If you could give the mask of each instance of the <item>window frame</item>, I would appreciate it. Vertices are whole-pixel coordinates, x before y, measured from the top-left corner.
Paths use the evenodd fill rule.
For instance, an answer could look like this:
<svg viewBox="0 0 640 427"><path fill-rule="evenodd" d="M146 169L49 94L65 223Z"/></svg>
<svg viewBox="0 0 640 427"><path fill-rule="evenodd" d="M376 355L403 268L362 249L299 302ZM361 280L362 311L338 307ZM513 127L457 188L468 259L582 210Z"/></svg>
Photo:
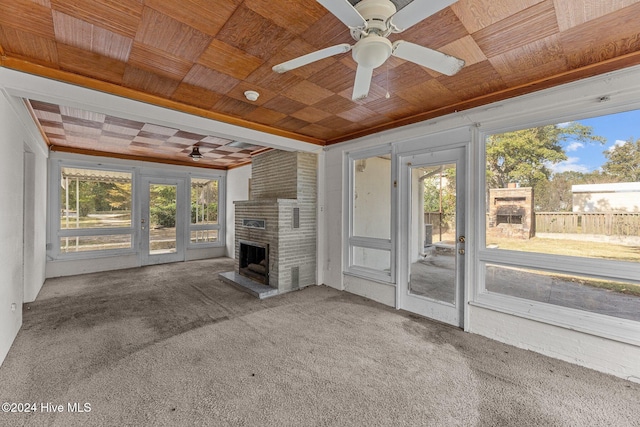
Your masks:
<svg viewBox="0 0 640 427"><path fill-rule="evenodd" d="M190 191L185 191L180 200L185 207L182 212L188 219L182 227L186 250L195 250L226 247L226 174L219 171L214 172L190 170L179 171L173 170L166 172L158 166L144 165L128 165L126 161L103 162L98 160L94 161L56 154L49 161L47 198L48 202L47 214L47 240L46 253L49 261L89 260L95 258L126 256L141 256L141 232L139 227L141 219L141 209L140 194L143 179L150 176L161 178L176 178L188 183L190 189L191 177L218 181L218 224L196 225L190 224L190 208L191 200ZM63 229L61 223L60 199L61 195L61 173L63 167L92 170L131 173L131 227ZM131 248L103 249L63 253L61 249L60 240L66 237L87 236L102 236L105 235L131 235ZM190 243L191 230L215 229L219 232L217 242ZM186 259L190 257L185 253Z"/></svg>
<svg viewBox="0 0 640 427"><path fill-rule="evenodd" d="M476 203L478 214L475 221L477 249L474 275L477 279L469 304L475 306L549 324L556 326L635 345L640 345L640 322L602 314L487 291L485 284L486 264L501 266L525 268L588 277L637 281L640 276L640 266L631 262L510 250L486 247L486 222L487 202L486 197L478 197ZM486 194L486 143L489 135L525 129L532 127L602 116L631 110L627 104L627 108L605 108L582 111L578 108L570 115L559 117L548 116L542 120L531 121L510 119L508 126L488 125L479 125L478 136L476 169L479 175L476 184L476 194Z"/></svg>
<svg viewBox="0 0 640 427"><path fill-rule="evenodd" d="M208 175L201 173L189 173L188 180L187 201L186 205L188 210L187 215L187 231L185 236L188 249L197 249L215 247L222 247L226 245L224 220L226 217L225 203L226 199L225 192L226 185L224 175ZM211 181L215 180L218 184L218 224L191 224L191 187L192 179L206 179ZM195 243L191 241L191 235L192 231L205 231L208 230L217 230L218 234L218 239L214 242L209 242Z"/></svg>
<svg viewBox="0 0 640 427"><path fill-rule="evenodd" d="M51 168L49 192L50 203L49 216L49 231L50 237L47 249L51 251L51 258L58 260L77 259L86 259L98 257L136 254L139 238L134 225L139 222L139 213L135 202L137 195L137 170L133 167L99 164L82 161L59 159L54 162ZM61 203L60 205L62 170L66 167L80 169L101 171L131 173L131 227L110 227L67 229L61 228ZM68 237L99 236L108 235L129 235L131 239L131 248L101 249L73 252L62 252L60 242L63 239Z"/></svg>
<svg viewBox="0 0 640 427"><path fill-rule="evenodd" d="M393 162L394 154L391 144L382 146L345 153L345 178L344 205L348 208L345 209L344 232L347 237L344 241L343 254L343 274L362 278L385 284L394 285L396 276L395 272L396 266L394 238L395 234L395 209L393 209L394 191L393 179L394 173L394 166ZM390 155L390 171L389 175L390 189L389 198L390 202L390 222L389 227L390 235L389 239L360 236L354 235L354 205L355 183L355 166L357 161L383 155ZM390 259L390 271L379 270L354 264L354 247L388 251Z"/></svg>

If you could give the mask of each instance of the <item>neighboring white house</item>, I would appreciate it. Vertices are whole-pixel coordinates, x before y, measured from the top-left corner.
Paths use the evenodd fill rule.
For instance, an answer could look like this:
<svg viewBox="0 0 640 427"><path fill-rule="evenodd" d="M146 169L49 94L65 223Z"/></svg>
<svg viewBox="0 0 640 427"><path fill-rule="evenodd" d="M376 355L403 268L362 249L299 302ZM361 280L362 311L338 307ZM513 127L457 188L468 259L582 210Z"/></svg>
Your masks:
<svg viewBox="0 0 640 427"><path fill-rule="evenodd" d="M640 212L640 182L626 182L622 183L589 184L581 185L572 185L573 212Z"/></svg>

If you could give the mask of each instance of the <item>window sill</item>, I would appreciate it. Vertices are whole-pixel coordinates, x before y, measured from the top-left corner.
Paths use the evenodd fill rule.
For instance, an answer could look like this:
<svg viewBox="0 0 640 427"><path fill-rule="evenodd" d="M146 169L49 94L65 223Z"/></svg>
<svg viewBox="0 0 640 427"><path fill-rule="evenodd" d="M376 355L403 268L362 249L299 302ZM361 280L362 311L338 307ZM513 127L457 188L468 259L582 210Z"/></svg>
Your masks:
<svg viewBox="0 0 640 427"><path fill-rule="evenodd" d="M486 292L477 296L476 301L470 301L469 305L507 314L595 336L633 345L640 346L640 327L638 322L584 311L575 309L526 300L514 297Z"/></svg>
<svg viewBox="0 0 640 427"><path fill-rule="evenodd" d="M396 286L392 281L390 275L386 275L382 273L377 273L377 272L359 269L349 269L351 270L342 271L344 275L355 277L394 287Z"/></svg>

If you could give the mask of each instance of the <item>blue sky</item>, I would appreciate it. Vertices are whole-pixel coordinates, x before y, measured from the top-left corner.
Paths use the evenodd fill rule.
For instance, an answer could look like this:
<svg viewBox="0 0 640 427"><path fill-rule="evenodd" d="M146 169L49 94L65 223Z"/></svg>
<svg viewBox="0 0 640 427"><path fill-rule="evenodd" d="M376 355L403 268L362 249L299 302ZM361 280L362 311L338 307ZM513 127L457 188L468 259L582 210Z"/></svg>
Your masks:
<svg viewBox="0 0 640 427"><path fill-rule="evenodd" d="M586 172L590 172L599 169L606 160L603 152L612 148L613 146L621 144L631 138L634 140L640 139L640 110L631 111L582 120L574 120L577 122L593 128L593 134L606 138L606 143L603 145L596 143L581 143L574 141L567 141L563 144L568 160L555 165L551 165L551 169L555 172L571 171Z"/></svg>

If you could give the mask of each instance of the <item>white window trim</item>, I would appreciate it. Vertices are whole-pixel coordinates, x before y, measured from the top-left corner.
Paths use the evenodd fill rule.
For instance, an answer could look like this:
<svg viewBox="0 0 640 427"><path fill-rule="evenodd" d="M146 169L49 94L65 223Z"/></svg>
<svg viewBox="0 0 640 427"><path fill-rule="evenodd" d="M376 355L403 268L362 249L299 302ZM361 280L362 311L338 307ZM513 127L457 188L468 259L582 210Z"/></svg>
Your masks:
<svg viewBox="0 0 640 427"><path fill-rule="evenodd" d="M477 248L474 275L477 279L473 287L470 305L492 310L588 334L640 346L640 322L506 295L489 292L485 286L485 264L513 266L604 278L636 281L640 275L640 265L628 262L505 250L501 249L486 249L486 202L485 197L478 197L476 201L476 212L483 213L477 216L475 221ZM576 101L574 107L565 104L560 108L547 110L543 113L523 113L519 117L500 120L492 125L480 126L476 148L476 169L480 178L476 181L476 194L485 194L486 182L486 140L489 135L545 125L606 115L640 108L640 103L635 102L632 109L628 102L617 106L581 105ZM573 113L567 114L567 109Z"/></svg>
<svg viewBox="0 0 640 427"><path fill-rule="evenodd" d="M346 207L344 215L344 232L347 237L343 244L343 252L344 256L343 263L344 268L343 274L362 278L386 284L395 285L395 246L393 240L395 233L394 209L391 209L390 225L390 239L385 239L357 236L353 234L354 167L356 161L376 156L390 155L392 167L389 179L393 183L393 152L390 143L382 146L360 150L355 152L345 153L345 175L344 206ZM390 272L359 266L353 264L353 247L360 247L370 249L388 250L390 254ZM394 186L391 185L390 200L394 201Z"/></svg>
<svg viewBox="0 0 640 427"><path fill-rule="evenodd" d="M204 171L181 171L173 170L167 173L161 173L162 169L147 165L142 167L130 166L120 162L96 161L63 157L50 159L48 196L47 253L49 261L83 260L97 258L140 255L141 233L138 226L141 218L139 195L142 179L146 177L179 179L190 182L191 177L207 179L214 179L218 181L218 215L219 223L214 225L190 225L190 192L185 190L183 199L185 208L183 214L188 218L183 228L186 232L184 237L186 250L196 250L217 247L224 247L226 243L226 225L224 221L226 217L226 175L221 173L208 173ZM131 227L80 229L64 229L60 227L61 216L59 203L61 192L60 179L62 167L132 173L132 210ZM66 237L108 235L114 234L131 235L131 248L123 249L107 249L76 252L62 253L60 249L60 239ZM218 229L218 241L207 243L190 243L190 231L202 229Z"/></svg>
<svg viewBox="0 0 640 427"><path fill-rule="evenodd" d="M85 259L135 254L138 241L138 236L134 226L138 221L138 214L134 206L136 197L136 180L137 172L136 168L104 164L97 164L83 161L58 159L52 162L49 179L49 219L48 223L49 233L49 240L47 247L50 259L58 260ZM131 173L131 227L67 229L60 228L61 220L60 200L61 192L61 171L63 167L94 170L121 172ZM87 236L101 236L104 235L131 235L131 248L125 249L107 249L62 253L60 245L60 240L66 237Z"/></svg>
<svg viewBox="0 0 640 427"><path fill-rule="evenodd" d="M211 175L195 173L190 173L187 186L188 190L186 207L189 211L187 212L188 224L188 231L186 237L188 249L196 249L216 247L224 247L226 243L224 222L223 220L226 216L225 204L226 198L226 183L224 175ZM218 180L218 224L191 224L191 215L191 180L194 178L199 179ZM218 230L218 240L214 242L192 243L190 237L192 231L200 231L203 230Z"/></svg>

